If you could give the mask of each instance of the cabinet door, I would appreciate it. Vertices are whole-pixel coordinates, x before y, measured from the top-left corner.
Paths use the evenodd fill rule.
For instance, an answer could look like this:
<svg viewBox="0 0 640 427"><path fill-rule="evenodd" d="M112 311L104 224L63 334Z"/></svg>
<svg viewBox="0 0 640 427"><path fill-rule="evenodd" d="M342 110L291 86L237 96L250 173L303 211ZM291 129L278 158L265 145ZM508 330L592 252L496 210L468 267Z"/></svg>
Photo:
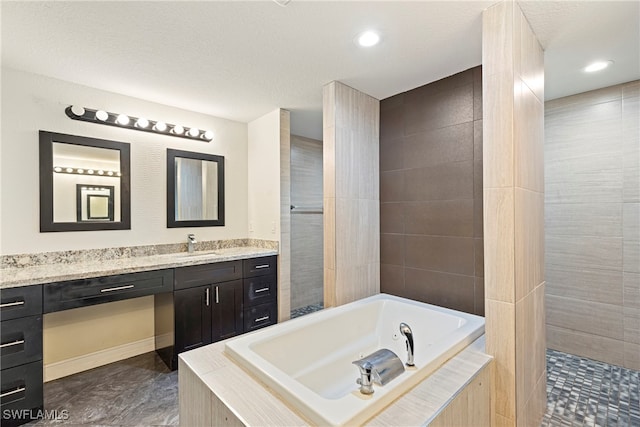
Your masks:
<svg viewBox="0 0 640 427"><path fill-rule="evenodd" d="M217 284L212 285L213 302L212 319L212 340L213 342L229 338L242 333L243 329L242 297L243 291L241 279L234 281Z"/></svg>
<svg viewBox="0 0 640 427"><path fill-rule="evenodd" d="M175 354L192 349L211 343L212 336L211 306L213 302L210 285L174 291L175 317Z"/></svg>

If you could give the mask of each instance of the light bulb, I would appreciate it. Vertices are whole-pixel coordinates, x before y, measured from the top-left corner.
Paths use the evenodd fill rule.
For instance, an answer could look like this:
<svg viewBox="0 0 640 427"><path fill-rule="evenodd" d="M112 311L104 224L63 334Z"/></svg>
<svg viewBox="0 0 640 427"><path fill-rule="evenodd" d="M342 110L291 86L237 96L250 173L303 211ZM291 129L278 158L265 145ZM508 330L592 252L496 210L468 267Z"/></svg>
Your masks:
<svg viewBox="0 0 640 427"><path fill-rule="evenodd" d="M82 174L84 173L84 169L80 168L78 168L77 171L77 173Z"/></svg>
<svg viewBox="0 0 640 427"><path fill-rule="evenodd" d="M136 126L140 128L147 128L149 125L149 121L145 118L138 118L136 122Z"/></svg>
<svg viewBox="0 0 640 427"><path fill-rule="evenodd" d="M100 170L98 171L98 175L103 175L104 173L104 171Z"/></svg>
<svg viewBox="0 0 640 427"><path fill-rule="evenodd" d="M154 129L161 132L165 132L167 128L167 126L165 122L159 121L154 125Z"/></svg>
<svg viewBox="0 0 640 427"><path fill-rule="evenodd" d="M109 171L108 170L107 175L112 176L113 176L114 172L113 171Z"/></svg>
<svg viewBox="0 0 640 427"><path fill-rule="evenodd" d="M120 177L121 176L121 172L117 172L116 175Z"/></svg>
<svg viewBox="0 0 640 427"><path fill-rule="evenodd" d="M376 45L380 41L380 37L376 32L372 31L367 31L359 35L357 40L359 45L363 47L370 47Z"/></svg>
<svg viewBox="0 0 640 427"><path fill-rule="evenodd" d="M128 116L124 114L120 114L119 116L118 114L117 120L116 120L118 124L123 125L128 125L130 120Z"/></svg>
<svg viewBox="0 0 640 427"><path fill-rule="evenodd" d="M66 168L66 172L68 173L72 173L73 171L73 169L71 168Z"/></svg>
<svg viewBox="0 0 640 427"><path fill-rule="evenodd" d="M106 121L108 118L108 114L106 111L102 110L98 110L95 114L96 119L100 120L101 121Z"/></svg>
<svg viewBox="0 0 640 427"><path fill-rule="evenodd" d="M213 131L209 130L207 130L204 134L203 136L205 140L211 141L213 139L214 135Z"/></svg>
<svg viewBox="0 0 640 427"><path fill-rule="evenodd" d="M71 107L71 112L76 116L82 116L85 114L85 110L82 106L78 106L74 105L72 106Z"/></svg>
<svg viewBox="0 0 640 427"><path fill-rule="evenodd" d="M172 132L175 134L180 135L184 133L184 130L183 126L179 125L174 125Z"/></svg>
<svg viewBox="0 0 640 427"><path fill-rule="evenodd" d="M62 172L62 168L60 167L54 167L54 171L58 173Z"/></svg>
<svg viewBox="0 0 640 427"><path fill-rule="evenodd" d="M86 172L91 175L92 174L94 174L94 170L92 169L90 169Z"/></svg>
<svg viewBox="0 0 640 427"><path fill-rule="evenodd" d="M598 61L591 64L584 68L585 73L586 72L594 72L602 70L610 66L614 61L609 60L607 61Z"/></svg>
<svg viewBox="0 0 640 427"><path fill-rule="evenodd" d="M199 129L194 127L192 128L190 128L188 132L188 135L192 137L198 137L200 133Z"/></svg>

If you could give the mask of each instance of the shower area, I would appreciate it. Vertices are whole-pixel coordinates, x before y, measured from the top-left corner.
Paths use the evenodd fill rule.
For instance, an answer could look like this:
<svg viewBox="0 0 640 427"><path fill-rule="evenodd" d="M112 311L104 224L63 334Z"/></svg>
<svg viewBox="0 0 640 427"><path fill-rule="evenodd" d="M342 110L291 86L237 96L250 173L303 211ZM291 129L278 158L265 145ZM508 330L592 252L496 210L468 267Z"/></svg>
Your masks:
<svg viewBox="0 0 640 427"><path fill-rule="evenodd" d="M291 179L291 318L297 317L323 308L323 149L322 141L292 134L290 139L291 149L290 167Z"/></svg>

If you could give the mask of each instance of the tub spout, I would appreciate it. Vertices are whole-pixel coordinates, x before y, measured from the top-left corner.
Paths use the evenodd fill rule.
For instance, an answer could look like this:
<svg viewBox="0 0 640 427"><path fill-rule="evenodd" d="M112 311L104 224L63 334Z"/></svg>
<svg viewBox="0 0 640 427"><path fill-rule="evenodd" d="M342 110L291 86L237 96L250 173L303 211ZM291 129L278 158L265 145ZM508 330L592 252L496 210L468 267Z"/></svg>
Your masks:
<svg viewBox="0 0 640 427"><path fill-rule="evenodd" d="M361 359L351 362L359 368L361 377L355 381L360 385L360 392L363 394L371 394L374 392L373 387L374 382L382 386L386 384L404 372L404 366L396 354L390 350L386 349L381 349Z"/></svg>
<svg viewBox="0 0 640 427"><path fill-rule="evenodd" d="M406 346L408 355L406 365L409 366L414 366L414 344L412 331L410 327L405 323L400 323L400 331L406 339Z"/></svg>

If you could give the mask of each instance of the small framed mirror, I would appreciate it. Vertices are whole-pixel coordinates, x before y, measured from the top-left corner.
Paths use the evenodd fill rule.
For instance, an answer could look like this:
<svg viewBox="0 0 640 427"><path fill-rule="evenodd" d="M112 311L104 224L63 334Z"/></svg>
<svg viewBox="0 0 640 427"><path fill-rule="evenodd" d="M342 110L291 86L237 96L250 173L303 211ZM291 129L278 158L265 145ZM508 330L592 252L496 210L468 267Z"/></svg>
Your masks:
<svg viewBox="0 0 640 427"><path fill-rule="evenodd" d="M186 227L224 226L224 157L215 155L168 149L167 154L167 228Z"/></svg>
<svg viewBox="0 0 640 427"><path fill-rule="evenodd" d="M40 130L40 232L108 230L130 229L130 147L127 143L49 132Z"/></svg>

